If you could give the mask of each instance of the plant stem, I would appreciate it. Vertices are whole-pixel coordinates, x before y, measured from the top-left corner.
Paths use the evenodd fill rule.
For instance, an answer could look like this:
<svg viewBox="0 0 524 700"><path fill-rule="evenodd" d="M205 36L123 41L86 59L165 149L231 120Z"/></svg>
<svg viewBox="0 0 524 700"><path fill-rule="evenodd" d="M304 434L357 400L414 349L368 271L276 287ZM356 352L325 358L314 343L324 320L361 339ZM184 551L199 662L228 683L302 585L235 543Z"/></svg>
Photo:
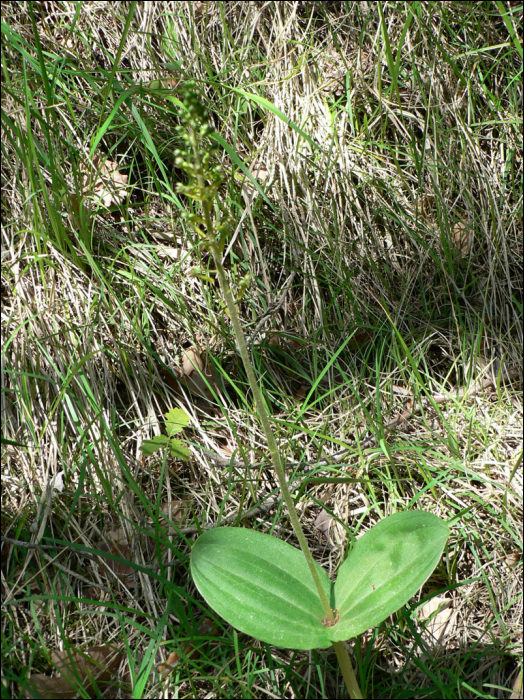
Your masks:
<svg viewBox="0 0 524 700"><path fill-rule="evenodd" d="M350 661L348 652L344 642L340 641L333 644L348 693L350 698L356 698L361 700L363 697Z"/></svg>
<svg viewBox="0 0 524 700"><path fill-rule="evenodd" d="M243 331L238 316L235 302L222 263L220 251L216 241L212 211L213 201L210 197L206 197L206 183L199 151L198 139L193 131L190 137L194 160L196 165L195 174L202 197L202 209L208 245L213 257L220 285L230 317L239 350L253 395L257 411L267 442L273 464L291 522L315 584L327 621L332 621L335 617L320 579L317 568L301 526L288 485L279 450L253 369ZM350 698L362 699L362 697L345 644L341 641L333 644Z"/></svg>
<svg viewBox="0 0 524 700"><path fill-rule="evenodd" d="M210 247L214 260L220 284L226 303L238 346L255 402L257 412L261 422L267 441L272 460L286 506L288 510L293 528L305 557L319 595L327 620L333 620L334 616L318 574L316 565L299 522L299 520L287 482L279 451L259 389L249 355L245 339L238 317L236 307L230 287L222 265L220 253L214 240L209 240ZM210 203L204 200L204 219L208 232L213 231Z"/></svg>

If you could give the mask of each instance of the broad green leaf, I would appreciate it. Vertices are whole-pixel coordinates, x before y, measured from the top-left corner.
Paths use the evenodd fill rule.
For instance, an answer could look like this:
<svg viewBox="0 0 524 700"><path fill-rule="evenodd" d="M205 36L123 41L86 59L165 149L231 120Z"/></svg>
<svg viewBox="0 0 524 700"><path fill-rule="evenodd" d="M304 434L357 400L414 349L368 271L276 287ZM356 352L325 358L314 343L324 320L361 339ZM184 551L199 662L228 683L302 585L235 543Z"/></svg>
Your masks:
<svg viewBox="0 0 524 700"><path fill-rule="evenodd" d="M422 586L438 563L449 534L449 526L435 515L420 511L395 513L381 521L358 540L339 569L335 589L335 606L341 619L329 630L331 641L343 641L351 638L378 624L405 604Z"/></svg>
<svg viewBox="0 0 524 700"><path fill-rule="evenodd" d="M191 572L197 588L208 604L231 625L243 632L260 640L277 646L300 649L326 648L331 645L330 637L331 629L322 624L324 613L310 571L300 550L272 536L247 529L222 527L207 531L196 540L191 553ZM318 572L328 600L332 600L332 585L326 571L318 565Z"/></svg>
<svg viewBox="0 0 524 700"><path fill-rule="evenodd" d="M165 415L166 419L166 426L167 434L171 437L184 429L190 423L190 417L183 409L173 408L168 411Z"/></svg>
<svg viewBox="0 0 524 700"><path fill-rule="evenodd" d="M191 454L185 443L175 438L171 438L169 442L171 455L176 458L185 461L190 460Z"/></svg>
<svg viewBox="0 0 524 700"><path fill-rule="evenodd" d="M170 441L168 437L164 435L160 435L154 437L151 439L144 440L144 441L140 448L145 456L149 456L153 454L158 451L162 447L168 445Z"/></svg>

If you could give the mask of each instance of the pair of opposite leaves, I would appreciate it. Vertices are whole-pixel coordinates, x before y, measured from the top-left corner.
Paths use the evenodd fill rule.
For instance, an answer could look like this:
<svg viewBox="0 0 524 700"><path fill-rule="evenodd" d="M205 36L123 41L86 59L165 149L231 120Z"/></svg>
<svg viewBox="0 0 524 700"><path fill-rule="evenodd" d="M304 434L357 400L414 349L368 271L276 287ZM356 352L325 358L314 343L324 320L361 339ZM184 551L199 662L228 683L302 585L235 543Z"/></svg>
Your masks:
<svg viewBox="0 0 524 700"><path fill-rule="evenodd" d="M355 542L346 558L339 568L335 582L331 581L325 569L315 563L318 577L336 618L330 622L324 619L324 611L312 577L302 552L288 543L267 534L243 528L219 527L208 530L196 540L191 552L191 573L197 588L210 607L230 624L246 634L276 646L299 649L326 648L335 642L347 640L378 624L409 601L431 574L439 561L449 534L449 526L434 514L421 511L407 511L393 514L380 521Z"/></svg>

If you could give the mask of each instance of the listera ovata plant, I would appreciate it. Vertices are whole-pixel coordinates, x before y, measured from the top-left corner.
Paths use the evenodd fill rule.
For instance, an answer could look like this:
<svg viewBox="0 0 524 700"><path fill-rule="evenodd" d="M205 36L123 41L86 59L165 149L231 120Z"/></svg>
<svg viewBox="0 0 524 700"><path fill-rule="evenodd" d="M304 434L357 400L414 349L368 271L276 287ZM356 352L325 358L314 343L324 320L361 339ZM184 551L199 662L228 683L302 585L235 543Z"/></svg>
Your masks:
<svg viewBox="0 0 524 700"><path fill-rule="evenodd" d="M334 646L350 698L362 697L349 657L345 641L378 624L408 601L429 577L441 557L449 532L448 525L433 514L420 511L396 513L382 520L357 541L340 567L335 582L330 581L327 572L312 558L287 483L279 451L255 376L238 316L235 300L224 270L222 256L231 221L218 197L219 189L225 178L221 167L211 164L217 144L212 140L213 130L207 123L206 111L193 84L188 84L185 91L181 124L178 129L182 147L176 154L176 164L189 175L189 183L178 185L178 192L197 203L186 217L200 238L200 245L211 253L241 356L289 516L302 551L272 536L244 528L220 527L208 530L196 540L191 552L191 571L196 587L208 604L232 626L264 642L283 647L306 650Z"/></svg>

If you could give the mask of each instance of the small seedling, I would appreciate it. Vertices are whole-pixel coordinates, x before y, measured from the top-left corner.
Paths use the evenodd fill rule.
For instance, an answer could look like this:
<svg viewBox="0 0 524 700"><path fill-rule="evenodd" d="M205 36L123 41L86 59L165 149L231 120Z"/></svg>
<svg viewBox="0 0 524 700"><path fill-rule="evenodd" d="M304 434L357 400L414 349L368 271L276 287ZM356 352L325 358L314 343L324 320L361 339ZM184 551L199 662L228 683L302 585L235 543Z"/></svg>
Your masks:
<svg viewBox="0 0 524 700"><path fill-rule="evenodd" d="M164 447L168 447L172 457L186 461L192 456L185 443L174 436L183 430L190 422L190 417L183 409L176 408L170 410L165 414L166 420L165 424L167 435L160 435L144 441L140 449L146 457L150 456L159 450Z"/></svg>
<svg viewBox="0 0 524 700"><path fill-rule="evenodd" d="M236 309L236 304L221 261L230 220L216 194L225 178L220 168L210 164L216 145L210 139L213 130L206 124L206 112L193 86L187 85L185 97L185 110L179 132L185 148L177 153L176 164L190 175L190 184L178 186L178 191L201 205L201 212L186 215L201 240L201 245L211 252L226 305L274 466L293 527L302 551L272 536L248 529L224 527L208 530L197 539L191 552L191 572L196 586L209 605L230 624L245 633L273 645L304 650L334 646L350 698L362 698L344 642L378 624L405 604L425 582L439 561L449 534L449 527L435 515L420 511L396 513L382 520L358 540L339 569L335 583L331 582L326 571L314 561L301 527L287 483L280 455L253 369Z"/></svg>

